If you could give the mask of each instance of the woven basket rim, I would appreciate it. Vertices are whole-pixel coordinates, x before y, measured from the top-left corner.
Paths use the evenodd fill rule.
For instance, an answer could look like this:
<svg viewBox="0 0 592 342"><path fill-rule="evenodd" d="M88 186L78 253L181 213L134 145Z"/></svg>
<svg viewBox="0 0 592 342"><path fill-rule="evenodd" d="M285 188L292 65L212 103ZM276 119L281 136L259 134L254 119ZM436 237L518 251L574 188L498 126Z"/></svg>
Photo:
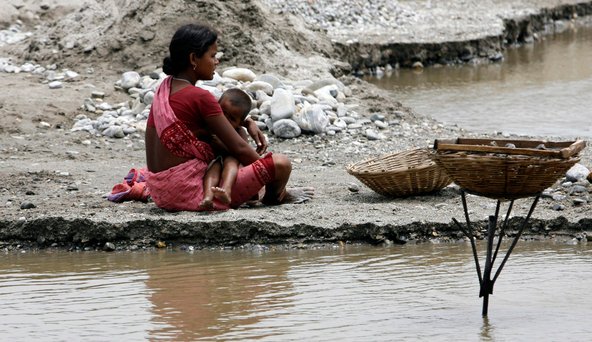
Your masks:
<svg viewBox="0 0 592 342"><path fill-rule="evenodd" d="M408 172L414 172L421 171L427 168L434 167L439 167L429 156L430 152L428 148L416 148L416 149L387 153L377 156L372 157L353 163L348 164L346 167L347 172L352 175L375 175ZM359 169L372 161L379 161L390 157L414 155L412 154L425 154L426 157L421 165L410 167L401 167L384 171L366 171Z"/></svg>

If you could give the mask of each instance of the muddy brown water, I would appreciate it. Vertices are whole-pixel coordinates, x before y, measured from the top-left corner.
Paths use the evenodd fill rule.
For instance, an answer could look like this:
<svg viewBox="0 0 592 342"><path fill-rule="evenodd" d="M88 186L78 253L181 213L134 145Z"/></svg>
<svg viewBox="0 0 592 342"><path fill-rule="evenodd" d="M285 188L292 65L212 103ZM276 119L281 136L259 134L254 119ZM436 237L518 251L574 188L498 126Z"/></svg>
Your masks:
<svg viewBox="0 0 592 342"><path fill-rule="evenodd" d="M0 340L165 340L186 341L190 340L347 341L439 340L446 341L530 341L587 340L592 332L589 319L592 315L592 245L584 243L531 242L520 241L496 283L490 302L488 319L482 318L476 273L469 244L412 244L384 247L350 246L309 250L273 250L124 252L120 253L47 251L3 254L0 259Z"/></svg>
<svg viewBox="0 0 592 342"><path fill-rule="evenodd" d="M430 116L446 124L456 124L461 127L483 133L502 132L519 134L571 138L592 138L592 26L579 26L557 34L544 36L544 40L518 48L510 48L504 53L504 62L484 65L469 65L446 67L429 67L420 72L407 69L397 70L380 78L368 77L368 81L393 92L395 98L418 113Z"/></svg>

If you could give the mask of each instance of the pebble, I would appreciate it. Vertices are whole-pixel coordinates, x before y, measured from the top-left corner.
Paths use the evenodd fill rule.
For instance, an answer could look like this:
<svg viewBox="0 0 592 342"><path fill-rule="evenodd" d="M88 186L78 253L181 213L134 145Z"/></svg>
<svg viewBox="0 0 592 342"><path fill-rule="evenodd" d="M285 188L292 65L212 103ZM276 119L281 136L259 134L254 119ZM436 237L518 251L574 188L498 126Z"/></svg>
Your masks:
<svg viewBox="0 0 592 342"><path fill-rule="evenodd" d="M20 205L20 209L24 210L29 209L36 208L36 207L33 203L29 202L24 202Z"/></svg>
<svg viewBox="0 0 592 342"><path fill-rule="evenodd" d="M62 82L58 81L53 81L47 84L50 89L58 89L63 87L63 86Z"/></svg>
<svg viewBox="0 0 592 342"><path fill-rule="evenodd" d="M117 250L114 244L110 242L106 242L103 247L103 251L110 252Z"/></svg>
<svg viewBox="0 0 592 342"><path fill-rule="evenodd" d="M350 192L357 193L360 191L360 188L358 184L353 183L349 183L348 185L348 189Z"/></svg>

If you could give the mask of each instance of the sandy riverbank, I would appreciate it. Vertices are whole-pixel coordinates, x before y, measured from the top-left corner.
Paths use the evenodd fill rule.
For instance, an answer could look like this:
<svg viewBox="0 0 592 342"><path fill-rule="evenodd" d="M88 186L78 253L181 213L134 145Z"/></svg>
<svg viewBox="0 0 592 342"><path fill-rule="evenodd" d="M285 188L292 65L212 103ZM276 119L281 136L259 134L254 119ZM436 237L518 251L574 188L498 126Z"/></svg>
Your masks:
<svg viewBox="0 0 592 342"><path fill-rule="evenodd" d="M272 151L288 154L294 161L292 186L314 186L317 190L315 199L305 204L243 209L207 214L165 212L148 203L112 204L103 197L131 168L145 165L142 136L117 139L92 136L82 132L69 132L74 119L81 111L80 107L93 90L104 91L109 102L125 101L127 96L113 88L114 82L127 70L151 71L161 63L172 29L191 18L211 18L223 31L221 45L226 55L221 67L234 65L247 66L259 73L268 72L289 80L318 79L347 70L330 38L308 26L295 16L283 16L255 1L223 3L208 0L204 6L189 5L183 17L176 16L183 1L172 1L165 7L153 2L123 6L117 0L91 1L87 11L79 11L72 3L55 1L41 7L41 2L10 0L21 5L15 13L33 13L23 20L24 25L39 25L30 38L0 48L0 56L22 61L32 59L41 64L57 63L60 68L71 68L81 76L61 89L49 89L40 77L25 73L13 74L1 73L3 92L0 96L0 174L3 182L0 186L0 248L14 248L17 244L35 247L102 247L106 241L127 249L130 245L153 246L159 240L171 245L188 244L200 246L254 243L292 244L358 241L375 243L457 238L462 236L450 222L453 217L461 220L463 216L458 189L448 188L438 194L400 199L385 198L360 185L359 193L349 190L350 183L361 184L345 171L346 164L383 153L427 146L436 139L472 135L458 127L446 127L415 113L389 94L353 77L340 78L353 92L348 101L359 105L358 112L366 118L377 112L400 121L400 125L391 129L387 139L371 141L361 137L335 136L309 136L281 141L270 136ZM527 235L532 238L551 238L570 239L592 234L589 215L590 203L575 205L567 197L563 211L553 210L554 199L543 199L535 212ZM495 208L495 201L469 196L472 219L482 225ZM530 200L520 200L515 206L516 224L526 213ZM589 148L582 153L582 164L592 165ZM21 209L22 203L33 203L35 208Z"/></svg>

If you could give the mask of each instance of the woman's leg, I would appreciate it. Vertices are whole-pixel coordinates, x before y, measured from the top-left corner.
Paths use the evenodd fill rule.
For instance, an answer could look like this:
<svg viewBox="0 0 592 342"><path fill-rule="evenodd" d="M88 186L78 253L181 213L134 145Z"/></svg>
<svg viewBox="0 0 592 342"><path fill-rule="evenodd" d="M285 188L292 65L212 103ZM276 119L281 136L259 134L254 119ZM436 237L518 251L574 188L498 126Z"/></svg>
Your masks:
<svg viewBox="0 0 592 342"><path fill-rule="evenodd" d="M291 173L292 167L290 160L284 155L278 154L272 155L274 168L275 168L275 178L265 186L265 194L262 200L263 203L268 204L281 204L286 194L286 187Z"/></svg>
<svg viewBox="0 0 592 342"><path fill-rule="evenodd" d="M286 203L302 203L312 198L314 194L314 189L310 188L296 188L286 189L292 168L291 163L286 156L279 154L273 154L260 159L254 163L245 167L239 169L236 181L232 191L232 198L231 207L235 208L252 199L265 185L265 193L262 200L263 203L272 205Z"/></svg>
<svg viewBox="0 0 592 342"><path fill-rule="evenodd" d="M291 173L292 168L290 160L284 155L274 153L273 158L275 170L275 175L274 180L267 184L265 188L265 194L262 200L263 204L276 205L286 203L302 203L311 199L314 195L314 188L310 187L287 188L287 184Z"/></svg>

